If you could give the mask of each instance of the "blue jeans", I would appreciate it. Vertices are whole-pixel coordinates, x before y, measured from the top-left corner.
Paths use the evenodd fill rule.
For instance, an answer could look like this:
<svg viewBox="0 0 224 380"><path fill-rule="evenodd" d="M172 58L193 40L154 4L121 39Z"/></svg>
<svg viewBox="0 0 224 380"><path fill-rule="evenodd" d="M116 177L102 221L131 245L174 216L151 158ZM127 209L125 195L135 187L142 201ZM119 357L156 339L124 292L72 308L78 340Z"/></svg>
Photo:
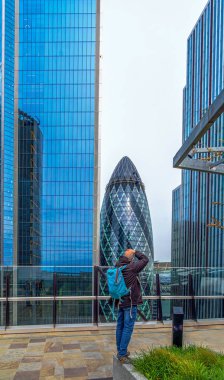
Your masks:
<svg viewBox="0 0 224 380"><path fill-rule="evenodd" d="M132 311L130 307L126 308L119 308L117 323L116 334L116 339L117 349L119 357L122 357L127 355L127 350L132 334L137 315L137 306L132 306Z"/></svg>

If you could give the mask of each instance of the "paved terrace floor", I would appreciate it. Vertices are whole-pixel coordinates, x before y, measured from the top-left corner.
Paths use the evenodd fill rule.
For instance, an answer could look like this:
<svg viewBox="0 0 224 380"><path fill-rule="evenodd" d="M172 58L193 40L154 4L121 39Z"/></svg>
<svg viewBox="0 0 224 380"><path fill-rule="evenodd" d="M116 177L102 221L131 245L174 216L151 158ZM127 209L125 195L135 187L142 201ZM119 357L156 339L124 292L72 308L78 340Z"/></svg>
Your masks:
<svg viewBox="0 0 224 380"><path fill-rule="evenodd" d="M69 331L35 332L11 333L9 331L0 335L0 379L9 380L33 380L74 379L78 380L85 379L112 379L112 356L116 352L115 343L114 328L112 328L94 330L90 328L86 331L78 330ZM208 326L195 324L184 328L184 342L207 346L219 351L224 351L224 325L212 325ZM169 345L171 341L171 327L147 327L135 328L135 330L130 348L133 353L142 349L146 349L151 346L164 345Z"/></svg>

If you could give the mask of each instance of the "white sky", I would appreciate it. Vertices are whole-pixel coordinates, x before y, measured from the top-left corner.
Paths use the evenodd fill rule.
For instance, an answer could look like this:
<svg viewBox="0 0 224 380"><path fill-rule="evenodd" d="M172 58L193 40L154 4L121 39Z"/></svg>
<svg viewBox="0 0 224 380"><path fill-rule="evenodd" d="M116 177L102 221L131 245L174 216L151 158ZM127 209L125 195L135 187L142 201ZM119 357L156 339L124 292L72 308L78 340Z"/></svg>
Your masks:
<svg viewBox="0 0 224 380"><path fill-rule="evenodd" d="M182 91L186 81L186 61L187 39L208 0L101 0L101 52L102 56L101 63L101 144L101 204L104 195L105 187L117 163L124 155L128 155L136 166L145 185L151 214L154 242L155 260L169 260L171 251L172 190L180 184L180 170L172 168L172 161L173 157L181 145L182 115Z"/></svg>

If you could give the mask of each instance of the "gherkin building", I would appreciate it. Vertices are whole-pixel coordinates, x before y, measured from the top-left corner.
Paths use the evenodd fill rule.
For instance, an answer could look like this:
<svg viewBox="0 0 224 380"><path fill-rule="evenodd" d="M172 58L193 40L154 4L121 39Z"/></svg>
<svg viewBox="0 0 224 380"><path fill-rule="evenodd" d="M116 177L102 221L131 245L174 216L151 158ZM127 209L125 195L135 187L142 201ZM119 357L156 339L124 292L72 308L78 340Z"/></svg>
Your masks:
<svg viewBox="0 0 224 380"><path fill-rule="evenodd" d="M140 276L143 295L151 295L153 276L153 237L150 213L144 185L138 172L132 161L127 157L123 157L117 165L113 173L107 186L102 206L100 220L100 260L101 266L112 266L128 247L139 251L145 254L149 259L149 263ZM101 301L100 310L102 321L112 321L115 317L113 306L104 301ZM151 317L151 305L149 301L145 301L141 307L141 312L147 320ZM108 291L105 279L101 278L100 285L100 289L101 295L107 295Z"/></svg>

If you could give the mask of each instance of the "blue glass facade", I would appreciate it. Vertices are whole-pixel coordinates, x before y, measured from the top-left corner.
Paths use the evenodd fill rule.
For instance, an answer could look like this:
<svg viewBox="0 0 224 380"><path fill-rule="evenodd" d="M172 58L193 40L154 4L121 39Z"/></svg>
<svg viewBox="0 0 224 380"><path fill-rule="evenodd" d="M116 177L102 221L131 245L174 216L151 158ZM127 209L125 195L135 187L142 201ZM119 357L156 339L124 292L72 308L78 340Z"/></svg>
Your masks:
<svg viewBox="0 0 224 380"><path fill-rule="evenodd" d="M14 192L13 188L14 184L14 50L15 32L14 28L15 16L15 6L14 1L1 0L1 18L2 22L1 29L1 66L2 70L1 93L1 176L1 225L0 248L0 254L2 263L8 265L12 262L13 252L13 235L14 229L13 225L14 209Z"/></svg>
<svg viewBox="0 0 224 380"><path fill-rule="evenodd" d="M17 265L41 265L42 238L41 234L42 228L42 215L41 211L42 195L42 159L43 141L42 134L38 125L38 121L23 112L19 111L18 138L18 224L18 241L17 245L18 249Z"/></svg>
<svg viewBox="0 0 224 380"><path fill-rule="evenodd" d="M213 218L223 221L224 185L224 176L210 174L191 171L182 171L182 177L181 198L178 203L174 193L173 204L173 215L178 214L180 219L178 229L173 224L172 247L172 264L177 266L194 267L224 267L223 242L223 233L221 229L208 227ZM210 0L204 10L188 39L187 46L187 79L183 94L183 143L187 138L198 123L206 111L224 87L223 53L224 21L224 4L222 0ZM224 116L222 114L202 139L198 147L218 147L223 145ZM208 303L206 315L212 316L213 310ZM200 278L195 285L200 292ZM210 159L201 154L200 159ZM180 243L176 245L178 234ZM221 204L215 206L215 201ZM177 213L177 207L181 208ZM172 223L176 223L175 217Z"/></svg>
<svg viewBox="0 0 224 380"><path fill-rule="evenodd" d="M97 250L96 237L98 183L96 184L98 165L98 81L99 55L99 0L93 0L10 0L5 0L1 11L6 13L2 20L2 33L5 29L5 41L2 53L2 66L3 78L2 82L1 127L1 232L3 237L1 247L2 261L4 265L11 265L18 262L18 247L26 246L31 241L35 244L37 229L21 227L17 228L18 218L27 199L27 179L35 172L33 158L41 164L41 174L38 178L38 186L41 196L38 207L34 204L34 209L39 211L30 215L38 220L30 220L31 227L36 223L41 243L38 254L41 258L41 263L45 265L93 265L93 253ZM19 160L18 150L21 145L19 130L19 110L38 123L38 134L41 138L41 149L37 149L37 129L30 139L29 149L30 161L27 156L23 163L23 176L15 176ZM29 183L35 184L33 178Z"/></svg>
<svg viewBox="0 0 224 380"><path fill-rule="evenodd" d="M171 249L172 255L172 265L173 267L182 266L181 258L182 260L184 255L180 255L181 249L181 241L182 243L181 234L181 229L182 217L181 213L182 207L181 208L182 194L182 187L180 184L172 193L172 245Z"/></svg>

